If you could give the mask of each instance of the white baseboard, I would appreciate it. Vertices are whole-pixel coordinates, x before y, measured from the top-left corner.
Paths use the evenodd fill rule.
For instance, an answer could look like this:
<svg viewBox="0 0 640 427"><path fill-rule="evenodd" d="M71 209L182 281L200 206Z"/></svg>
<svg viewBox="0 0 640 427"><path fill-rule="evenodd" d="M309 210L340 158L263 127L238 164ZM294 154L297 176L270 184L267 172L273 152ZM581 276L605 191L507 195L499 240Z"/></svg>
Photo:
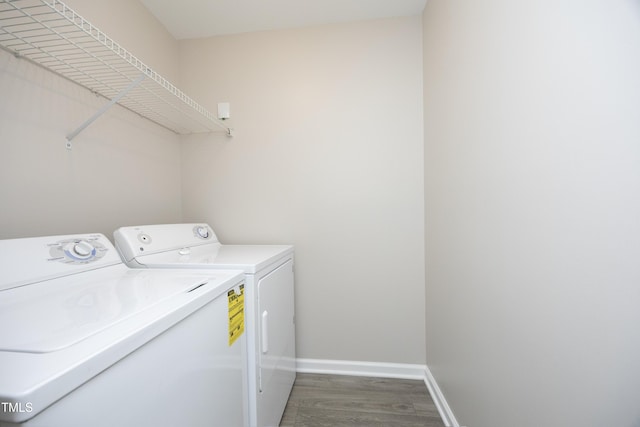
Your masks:
<svg viewBox="0 0 640 427"><path fill-rule="evenodd" d="M461 427L448 404L435 379L432 375L427 365L425 367L425 374L424 381L444 423L446 427Z"/></svg>
<svg viewBox="0 0 640 427"><path fill-rule="evenodd" d="M435 380L431 373L427 365L388 363L331 360L309 359L296 359L296 371L302 373L310 373L343 375L366 376L384 378L413 379L424 381L431 396L446 427L460 427Z"/></svg>
<svg viewBox="0 0 640 427"><path fill-rule="evenodd" d="M353 361L331 360L308 359L296 359L296 368L297 372L306 373L314 373L344 375L365 376L391 378L414 379L424 379L425 373L425 365L400 364L392 363L365 362Z"/></svg>

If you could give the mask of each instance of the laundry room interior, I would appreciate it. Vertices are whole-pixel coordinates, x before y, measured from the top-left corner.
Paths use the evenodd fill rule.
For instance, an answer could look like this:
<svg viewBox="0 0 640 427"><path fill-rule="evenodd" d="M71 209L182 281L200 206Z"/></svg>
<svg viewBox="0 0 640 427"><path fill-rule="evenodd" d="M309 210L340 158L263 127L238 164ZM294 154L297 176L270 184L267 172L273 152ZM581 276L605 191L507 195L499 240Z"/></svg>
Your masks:
<svg viewBox="0 0 640 427"><path fill-rule="evenodd" d="M296 354L299 370L418 378L426 381L448 427L640 426L637 392L640 385L640 219L640 0L535 2L431 0L414 1L412 13L206 36L173 35L140 0L64 0L66 4L210 111L229 102L231 137L224 130L179 135L116 104L69 142L65 137L107 103L102 96L0 48L0 239L97 232L111 238L118 227L141 224L208 223L224 244L292 244L295 248L295 306Z"/></svg>

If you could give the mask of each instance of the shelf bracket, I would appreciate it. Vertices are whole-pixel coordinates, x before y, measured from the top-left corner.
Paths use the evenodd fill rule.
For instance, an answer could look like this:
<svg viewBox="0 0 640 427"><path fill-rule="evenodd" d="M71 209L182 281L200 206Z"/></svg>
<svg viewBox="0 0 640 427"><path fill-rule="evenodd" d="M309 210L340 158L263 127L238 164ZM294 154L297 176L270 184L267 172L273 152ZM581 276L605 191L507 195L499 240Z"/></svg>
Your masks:
<svg viewBox="0 0 640 427"><path fill-rule="evenodd" d="M91 117L88 119L74 131L67 135L66 140L67 138L66 148L71 150L72 146L71 140L74 138L87 127L96 120L110 108L115 104L128 93L140 84L145 78L145 74L143 72L138 78L133 81L106 104Z"/></svg>

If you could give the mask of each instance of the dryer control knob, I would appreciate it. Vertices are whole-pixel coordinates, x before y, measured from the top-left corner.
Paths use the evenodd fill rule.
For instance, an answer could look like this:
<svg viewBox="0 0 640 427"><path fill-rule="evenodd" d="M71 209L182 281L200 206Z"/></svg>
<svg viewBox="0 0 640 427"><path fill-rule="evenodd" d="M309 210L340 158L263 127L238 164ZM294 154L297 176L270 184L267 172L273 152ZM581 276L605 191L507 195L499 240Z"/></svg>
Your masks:
<svg viewBox="0 0 640 427"><path fill-rule="evenodd" d="M209 237L209 232L207 228L203 226L199 226L196 228L196 232L198 236L205 239Z"/></svg>
<svg viewBox="0 0 640 427"><path fill-rule="evenodd" d="M138 239L141 243L150 244L152 240L150 236L149 235L144 233L141 233L137 235Z"/></svg>

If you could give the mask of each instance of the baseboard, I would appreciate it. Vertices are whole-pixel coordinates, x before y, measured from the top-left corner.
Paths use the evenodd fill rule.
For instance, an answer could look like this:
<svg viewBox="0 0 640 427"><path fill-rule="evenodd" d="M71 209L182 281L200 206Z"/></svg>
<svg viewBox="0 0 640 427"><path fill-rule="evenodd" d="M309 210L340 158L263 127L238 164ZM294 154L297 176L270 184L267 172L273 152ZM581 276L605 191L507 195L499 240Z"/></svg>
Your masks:
<svg viewBox="0 0 640 427"><path fill-rule="evenodd" d="M461 427L454 415L446 400L435 379L427 366L425 366L424 379L425 383L434 402L446 427Z"/></svg>
<svg viewBox="0 0 640 427"><path fill-rule="evenodd" d="M314 373L343 375L366 376L388 378L417 379L424 379L425 365L368 362L333 360L305 359L297 359L296 368L297 372L306 373Z"/></svg>
<svg viewBox="0 0 640 427"><path fill-rule="evenodd" d="M424 381L431 396L446 427L460 427L435 380L431 373L427 365L388 363L348 361L336 360L304 359L296 359L296 371L302 373L311 373L343 375L366 376L384 378L415 379Z"/></svg>

